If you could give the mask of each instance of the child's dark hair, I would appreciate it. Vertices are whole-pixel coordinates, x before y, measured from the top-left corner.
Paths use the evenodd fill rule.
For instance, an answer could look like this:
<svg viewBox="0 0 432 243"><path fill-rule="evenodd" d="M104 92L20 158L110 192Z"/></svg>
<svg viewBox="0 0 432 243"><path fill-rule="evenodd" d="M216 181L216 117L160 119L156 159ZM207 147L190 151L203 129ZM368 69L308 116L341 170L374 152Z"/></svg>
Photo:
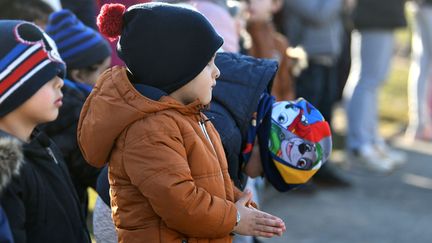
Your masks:
<svg viewBox="0 0 432 243"><path fill-rule="evenodd" d="M0 0L0 19L13 19L29 21L30 22L41 21L45 23L48 21L48 16L54 11L50 5L43 1L39 0Z"/></svg>

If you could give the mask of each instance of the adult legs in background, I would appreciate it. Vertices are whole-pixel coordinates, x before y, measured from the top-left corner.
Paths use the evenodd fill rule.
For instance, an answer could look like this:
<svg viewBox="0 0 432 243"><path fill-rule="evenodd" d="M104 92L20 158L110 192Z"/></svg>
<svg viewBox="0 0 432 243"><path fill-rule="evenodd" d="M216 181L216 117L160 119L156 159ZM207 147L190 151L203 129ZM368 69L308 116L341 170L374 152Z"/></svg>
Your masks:
<svg viewBox="0 0 432 243"><path fill-rule="evenodd" d="M378 131L378 93L379 89L386 80L390 67L393 52L394 42L394 32L390 30L368 30L366 31L354 31L352 37L352 63L350 75L344 90L344 98L346 102L347 126L347 148L349 152L362 162L372 169L382 172L387 172L392 170L399 163L403 160L403 156L387 149ZM402 158L392 158L398 156Z"/></svg>
<svg viewBox="0 0 432 243"><path fill-rule="evenodd" d="M432 5L425 4L420 6L414 10L415 22L414 20L412 43L412 60L409 73L408 92L408 103L409 125L406 133L406 137L411 140L417 139L430 140L432 139L432 129L431 112L430 108L427 104L428 93L432 76L432 62Z"/></svg>
<svg viewBox="0 0 432 243"><path fill-rule="evenodd" d="M309 101L313 105L320 111L325 119L331 124L332 116L332 111L333 105L336 99L337 93L338 84L337 77L337 71L335 66L328 66L317 64L312 61L310 61L308 68L304 70L296 80L296 87L297 97L302 97Z"/></svg>
<svg viewBox="0 0 432 243"><path fill-rule="evenodd" d="M309 61L309 64L308 68L304 70L296 80L296 92L298 97L302 97L306 99L320 111L327 122L331 125L332 119L333 106L337 99L338 93L338 66L336 65L331 66L314 63L313 61ZM313 179L313 183L325 186L338 187L345 187L351 184L340 174L332 163L329 160L315 175Z"/></svg>

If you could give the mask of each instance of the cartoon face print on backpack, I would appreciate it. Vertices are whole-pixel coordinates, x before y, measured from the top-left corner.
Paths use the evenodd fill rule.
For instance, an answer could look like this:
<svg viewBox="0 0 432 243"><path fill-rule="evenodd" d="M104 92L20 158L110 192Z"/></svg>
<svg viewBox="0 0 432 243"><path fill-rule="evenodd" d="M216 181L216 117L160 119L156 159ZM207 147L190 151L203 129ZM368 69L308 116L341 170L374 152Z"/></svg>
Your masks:
<svg viewBox="0 0 432 243"><path fill-rule="evenodd" d="M281 127L288 128L293 122L300 114L300 109L296 106L295 106L293 102L287 101L283 101L285 102L279 102L273 106L272 111L272 119L278 123Z"/></svg>
<svg viewBox="0 0 432 243"><path fill-rule="evenodd" d="M302 170L310 170L316 165L320 157L320 150L318 150L316 144L307 140L304 136L310 134L310 129L309 118L315 121L315 117L310 117L311 110L306 106L304 106L301 101L294 102L286 101L278 102L273 105L272 116L272 125L270 135L270 149L274 154L293 167Z"/></svg>
<svg viewBox="0 0 432 243"><path fill-rule="evenodd" d="M15 27L15 36L18 41L24 44L31 45L38 45L36 44L42 45L43 49L47 54L49 59L55 62L64 63L59 54L55 42L42 30L37 26L31 23L26 22L20 24Z"/></svg>
<svg viewBox="0 0 432 243"><path fill-rule="evenodd" d="M317 153L316 148L314 144L306 141L297 137L292 137L282 141L281 146L282 158L298 169L302 169L307 170L312 169L312 168L317 160Z"/></svg>
<svg viewBox="0 0 432 243"><path fill-rule="evenodd" d="M315 166L319 156L316 145L313 143L303 139L297 136L286 129L277 124L273 122L271 126L269 148L272 153L281 159L281 160L295 168L303 170L310 170Z"/></svg>

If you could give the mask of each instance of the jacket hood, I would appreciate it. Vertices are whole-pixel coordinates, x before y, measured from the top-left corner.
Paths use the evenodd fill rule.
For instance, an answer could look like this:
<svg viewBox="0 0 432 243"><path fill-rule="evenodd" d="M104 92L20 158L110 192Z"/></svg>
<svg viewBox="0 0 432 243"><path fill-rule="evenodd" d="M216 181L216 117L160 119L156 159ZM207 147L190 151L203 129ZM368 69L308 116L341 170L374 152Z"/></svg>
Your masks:
<svg viewBox="0 0 432 243"><path fill-rule="evenodd" d="M278 69L278 65L276 61L268 59L260 59L233 53L219 53L216 57L215 62L221 73L213 92L213 98L210 107L210 113L214 110L218 110L217 107L220 106L231 116L240 130L242 135L246 135L253 112L255 112L257 108L260 96L266 91L270 93L272 82Z"/></svg>
<svg viewBox="0 0 432 243"><path fill-rule="evenodd" d="M13 175L19 175L19 170L23 163L24 159L22 147L22 142L16 138L0 130L0 192L5 188L11 179Z"/></svg>
<svg viewBox="0 0 432 243"><path fill-rule="evenodd" d="M202 109L199 100L187 105L183 105L174 99L168 96L163 96L158 100L153 100L141 94L135 88L129 80L126 68L117 66L109 69L100 76L94 88L85 103L81 112L77 131L78 143L84 157L89 164L99 168L106 164L116 139L118 138L124 129L134 122L147 116L153 113L169 109L175 109L183 114L198 113Z"/></svg>

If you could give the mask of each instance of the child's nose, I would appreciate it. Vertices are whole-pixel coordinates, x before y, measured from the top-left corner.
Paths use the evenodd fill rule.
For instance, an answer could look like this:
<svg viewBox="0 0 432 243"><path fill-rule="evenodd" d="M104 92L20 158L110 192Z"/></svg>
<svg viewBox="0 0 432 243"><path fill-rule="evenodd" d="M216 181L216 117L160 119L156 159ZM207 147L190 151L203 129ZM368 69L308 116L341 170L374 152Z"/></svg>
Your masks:
<svg viewBox="0 0 432 243"><path fill-rule="evenodd" d="M220 74L220 71L216 65L215 66L215 79L219 78Z"/></svg>
<svg viewBox="0 0 432 243"><path fill-rule="evenodd" d="M57 85L57 86L60 90L64 85L64 80L62 78L58 78Z"/></svg>

